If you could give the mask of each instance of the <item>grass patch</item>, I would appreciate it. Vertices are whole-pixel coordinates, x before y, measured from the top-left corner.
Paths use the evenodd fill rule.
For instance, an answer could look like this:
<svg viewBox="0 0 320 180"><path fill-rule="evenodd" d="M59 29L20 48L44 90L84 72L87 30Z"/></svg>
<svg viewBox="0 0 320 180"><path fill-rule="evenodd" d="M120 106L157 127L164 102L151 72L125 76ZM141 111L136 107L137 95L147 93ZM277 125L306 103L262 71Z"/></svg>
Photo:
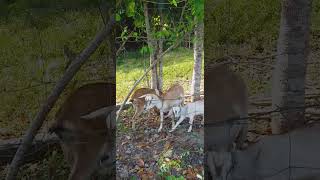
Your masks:
<svg viewBox="0 0 320 180"><path fill-rule="evenodd" d="M184 87L186 92L188 92L190 88L190 83L192 78L193 66L193 50L184 48L179 48L165 55L163 61L164 61L163 68L163 84L164 90L169 88L173 83L177 82ZM116 85L117 89L117 102L123 101L125 97L136 80L138 80L144 73L144 69L149 66L149 55L142 55L139 53L131 53L124 55L117 59ZM151 78L148 75L138 86L138 88L143 87L148 87L148 83L147 80Z"/></svg>

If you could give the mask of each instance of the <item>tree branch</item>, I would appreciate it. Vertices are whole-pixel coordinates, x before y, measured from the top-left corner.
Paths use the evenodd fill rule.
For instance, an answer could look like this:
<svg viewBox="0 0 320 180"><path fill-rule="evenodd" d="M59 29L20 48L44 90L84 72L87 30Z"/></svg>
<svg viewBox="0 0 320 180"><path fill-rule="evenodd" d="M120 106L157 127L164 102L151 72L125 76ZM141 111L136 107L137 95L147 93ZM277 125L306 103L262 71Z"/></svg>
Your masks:
<svg viewBox="0 0 320 180"><path fill-rule="evenodd" d="M116 52L116 57L118 57L118 56L124 47L127 42L128 42L129 38L133 33L133 31L131 31L128 35L126 39L122 42L120 46Z"/></svg>

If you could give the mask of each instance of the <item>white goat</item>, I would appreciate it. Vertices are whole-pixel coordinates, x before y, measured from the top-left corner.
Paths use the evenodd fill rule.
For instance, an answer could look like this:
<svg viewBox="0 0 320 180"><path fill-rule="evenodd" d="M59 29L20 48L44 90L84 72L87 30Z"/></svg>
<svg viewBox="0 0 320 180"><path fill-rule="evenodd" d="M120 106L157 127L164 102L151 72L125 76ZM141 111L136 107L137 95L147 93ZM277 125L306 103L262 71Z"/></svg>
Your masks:
<svg viewBox="0 0 320 180"><path fill-rule="evenodd" d="M179 118L178 122L175 125L169 132L173 132L177 127L184 119L188 117L189 119L189 127L188 132L191 132L192 128L193 120L194 120L194 116L199 115L203 115L204 113L204 102L203 100L199 100L199 101L192 102L187 104L186 105L181 107L179 106L173 107L172 110L175 118Z"/></svg>

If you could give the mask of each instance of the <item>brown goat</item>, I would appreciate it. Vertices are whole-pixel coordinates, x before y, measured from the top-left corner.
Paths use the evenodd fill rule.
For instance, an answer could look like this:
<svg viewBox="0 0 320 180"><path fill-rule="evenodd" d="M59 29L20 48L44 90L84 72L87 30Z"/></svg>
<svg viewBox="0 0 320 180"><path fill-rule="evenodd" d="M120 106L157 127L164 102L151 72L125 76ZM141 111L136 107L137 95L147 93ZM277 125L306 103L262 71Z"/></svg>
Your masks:
<svg viewBox="0 0 320 180"><path fill-rule="evenodd" d="M116 93L115 84L105 83L91 83L83 86L74 91L65 101L58 111L55 117L55 121L49 130L50 132L54 132L59 137L64 155L66 160L71 166L71 171L69 176L69 180L88 180L96 170L98 166L102 162L101 159L114 163L115 147L115 129L108 129L106 123L106 117L102 117L91 120L86 120L80 119L80 117L91 112L104 107L115 105L116 101L115 97ZM115 177L108 177L108 179L115 179Z"/></svg>
<svg viewBox="0 0 320 180"><path fill-rule="evenodd" d="M229 69L228 65L223 64L221 65L216 65L210 69L207 69L205 73L205 104L204 109L205 119L205 125L204 129L205 135L205 149L207 156L206 166L209 166L210 172L214 179L219 180L224 180L226 177L226 170L230 164L223 163L228 161L230 152L232 149L236 141L237 147L241 147L246 138L248 126L248 94L246 85L244 81L240 76ZM241 121L234 121L231 119L241 119ZM207 177L206 179L211 179Z"/></svg>
<svg viewBox="0 0 320 180"><path fill-rule="evenodd" d="M157 94L157 93L154 89L146 88L141 88L136 90L135 90L130 99L130 101L132 104L135 110L134 116L132 118L132 128L135 129L135 119L141 115L144 110L145 100L144 98L138 98L146 94ZM162 93L160 90L159 93L160 97L162 94Z"/></svg>

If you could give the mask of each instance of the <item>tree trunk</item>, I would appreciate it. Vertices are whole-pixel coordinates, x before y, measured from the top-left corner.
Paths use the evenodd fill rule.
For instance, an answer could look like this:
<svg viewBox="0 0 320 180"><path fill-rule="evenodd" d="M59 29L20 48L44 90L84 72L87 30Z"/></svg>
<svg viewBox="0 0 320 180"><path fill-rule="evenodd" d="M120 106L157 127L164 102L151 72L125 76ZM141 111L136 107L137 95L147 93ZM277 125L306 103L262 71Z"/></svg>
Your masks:
<svg viewBox="0 0 320 180"><path fill-rule="evenodd" d="M272 108L281 111L272 114L272 119L271 126L273 135L285 132L300 125L300 124L304 122L305 109L303 107L305 104L305 86L306 64L309 52L310 15L311 12L312 0L282 0L282 7L280 29L277 47L277 56L275 68L273 71L272 84Z"/></svg>
<svg viewBox="0 0 320 180"><path fill-rule="evenodd" d="M150 66L157 58L157 45L156 41L153 37L151 29L149 17L148 6L147 2L143 2L144 8L145 23L146 27L147 39L148 46L151 51L150 56ZM157 84L158 84L157 79L158 79L157 70L157 66L154 66L151 71L151 88L154 89L158 89Z"/></svg>
<svg viewBox="0 0 320 180"><path fill-rule="evenodd" d="M159 66L158 81L158 90L162 91L163 89L163 58L159 56L163 53L163 39L160 39L159 42L159 49L158 58L160 58L159 61Z"/></svg>
<svg viewBox="0 0 320 180"><path fill-rule="evenodd" d="M195 33L194 52L194 65L192 81L191 88L192 101L195 101L200 99L200 90L202 66L202 61L203 43L203 29L204 27L203 22L201 22L197 24L195 28Z"/></svg>
<svg viewBox="0 0 320 180"><path fill-rule="evenodd" d="M160 38L158 41L158 56L159 60L158 77L158 90L162 91L163 89L163 58L159 56L163 53L163 45L164 41L163 38ZM164 23L163 9L163 5L164 1L162 0L158 1L162 4L159 4L158 6L160 14L160 28L162 28ZM161 32L161 29L160 30Z"/></svg>

